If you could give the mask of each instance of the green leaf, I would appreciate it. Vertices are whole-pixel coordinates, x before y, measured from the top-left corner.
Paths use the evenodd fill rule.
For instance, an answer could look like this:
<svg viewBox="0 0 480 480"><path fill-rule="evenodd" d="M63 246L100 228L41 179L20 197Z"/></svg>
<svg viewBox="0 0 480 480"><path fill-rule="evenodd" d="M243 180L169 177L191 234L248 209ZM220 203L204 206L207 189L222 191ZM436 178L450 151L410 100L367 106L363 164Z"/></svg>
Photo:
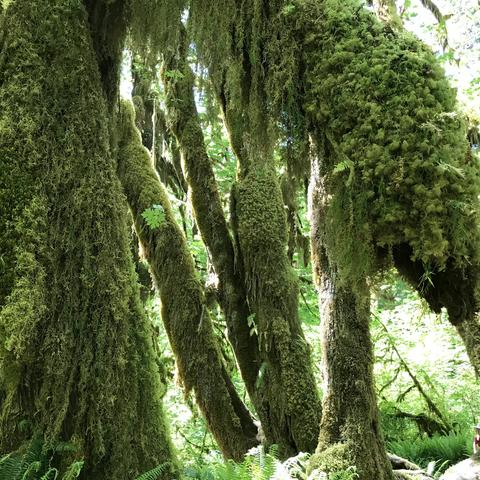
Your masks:
<svg viewBox="0 0 480 480"><path fill-rule="evenodd" d="M168 70L164 72L164 76L173 80L179 80L184 78L185 76L181 71L177 70Z"/></svg>
<svg viewBox="0 0 480 480"><path fill-rule="evenodd" d="M151 208L147 209L141 214L148 226L151 230L158 228L162 224L165 219L165 213L163 207L160 205L153 205Z"/></svg>

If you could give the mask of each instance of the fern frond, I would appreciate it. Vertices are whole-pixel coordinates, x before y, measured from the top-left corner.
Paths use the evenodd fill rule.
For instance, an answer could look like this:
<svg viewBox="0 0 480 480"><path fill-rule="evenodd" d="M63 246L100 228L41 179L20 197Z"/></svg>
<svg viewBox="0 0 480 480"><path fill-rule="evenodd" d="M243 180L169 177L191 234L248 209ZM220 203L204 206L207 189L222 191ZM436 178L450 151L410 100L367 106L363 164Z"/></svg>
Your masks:
<svg viewBox="0 0 480 480"><path fill-rule="evenodd" d="M56 468L51 468L39 479L42 480L57 480L59 472Z"/></svg>
<svg viewBox="0 0 480 480"><path fill-rule="evenodd" d="M62 480L74 480L78 478L82 470L84 465L84 461L76 461L70 465L65 473L62 478Z"/></svg>
<svg viewBox="0 0 480 480"><path fill-rule="evenodd" d="M8 454L3 457L0 461L0 480L19 480L21 473L21 458L12 454Z"/></svg>
<svg viewBox="0 0 480 480"><path fill-rule="evenodd" d="M136 480L158 480L158 477L162 474L166 472L170 465L169 463L164 463L147 472L144 473L140 476L135 479Z"/></svg>
<svg viewBox="0 0 480 480"><path fill-rule="evenodd" d="M37 460L29 464L26 469L24 473L23 472L22 480L31 480L35 478L34 474L40 472L40 471L42 467L42 462Z"/></svg>

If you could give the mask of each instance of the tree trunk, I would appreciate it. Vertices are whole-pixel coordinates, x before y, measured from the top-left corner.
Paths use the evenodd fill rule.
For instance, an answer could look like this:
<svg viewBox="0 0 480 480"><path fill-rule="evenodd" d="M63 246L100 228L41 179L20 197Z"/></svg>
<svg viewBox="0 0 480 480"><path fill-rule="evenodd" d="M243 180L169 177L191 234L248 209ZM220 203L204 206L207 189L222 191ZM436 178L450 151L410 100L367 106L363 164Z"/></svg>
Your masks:
<svg viewBox="0 0 480 480"><path fill-rule="evenodd" d="M460 323L454 325L456 329L463 341L470 361L475 371L476 376L480 377L480 319L478 313L467 317Z"/></svg>
<svg viewBox="0 0 480 480"><path fill-rule="evenodd" d="M193 75L186 61L186 42L177 54L168 58L165 68L169 71L179 71L178 79L165 78L168 106L173 129L181 147L196 216L204 240L210 251L221 286L221 303L225 313L230 336L245 383L260 418L267 441L278 445L281 456L293 455L301 451L313 451L316 445L321 408L310 362L309 350L300 325L297 302L298 290L295 275L288 262L286 222L282 198L275 170L271 166L272 160L256 159L256 168L239 182L233 195L235 223L234 230L241 242L235 251L225 220L211 163L206 152L193 96ZM234 116L230 115L227 125L231 131ZM257 335L249 335L252 328Z"/></svg>
<svg viewBox="0 0 480 480"><path fill-rule="evenodd" d="M170 126L178 140L181 150L188 183L191 190L191 199L197 221L203 240L209 251L219 282L219 294L221 307L224 312L230 341L232 345L248 392L257 409L261 411L261 406L257 404L258 398L255 385L261 363L259 356L256 334L251 336L247 318L251 313L247 303L243 276L240 265L235 265L235 251L222 206L212 165L204 144L204 139L194 99L194 77L186 58L186 32L182 31L182 43L177 54L168 56L164 67L165 71L180 71L182 78L169 78L164 75L163 79L167 96L167 104Z"/></svg>
<svg viewBox="0 0 480 480"><path fill-rule="evenodd" d="M321 420L319 441L316 453L311 459L309 470L328 473L346 469L352 466L356 468L360 480L393 480L392 469L386 453L379 422L373 379L373 350L369 329L369 299L367 293L363 298L345 283L340 283L337 274L330 264L324 241L324 227L329 194L321 159L312 157L312 169L310 191L310 211L312 227L312 253L321 309L322 358L324 382L323 414Z"/></svg>
<svg viewBox="0 0 480 480"><path fill-rule="evenodd" d="M143 147L139 132L134 125L133 107L123 103L121 118L118 172L134 217L136 230L152 272L162 303L162 318L176 358L181 380L187 393L193 389L198 403L210 429L225 457L240 460L247 451L258 443L256 439L257 430L247 409L239 397L224 367L215 338L209 313L206 305L202 287L196 276L195 268L183 234L176 222L167 196L153 168L148 151ZM155 205L161 205L161 224L156 228L149 227L141 214Z"/></svg>
<svg viewBox="0 0 480 480"><path fill-rule="evenodd" d="M399 30L403 28L403 23L401 18L398 12L397 6L395 0L373 0L374 7L380 20L390 24L394 28Z"/></svg>
<svg viewBox="0 0 480 480"><path fill-rule="evenodd" d="M8 275L9 287L0 314L0 386L5 393L0 408L0 450L2 454L19 447L24 441L20 423L30 425L32 434L43 436L48 447L61 440L73 442L86 463L80 478L91 480L117 479L129 480L161 463L171 464L159 478L167 480L177 475L162 408L160 378L155 359L149 326L143 312L129 247L124 202L110 151L110 118L85 8L82 3L64 0L40 1L13 0L5 13L7 37L0 53L0 183L7 177L10 197L0 197L0 218L3 225L6 214L9 230L2 232L2 243L14 239L15 247L5 253L13 256L14 274Z"/></svg>
<svg viewBox="0 0 480 480"><path fill-rule="evenodd" d="M262 363L257 381L262 389L262 394L269 399L268 410L262 413L269 419L264 426L267 436L279 445L281 455L288 456L300 451L313 451L318 437L318 426L321 415L321 406L311 365L309 347L303 334L298 313L298 285L296 275L289 263L287 253L287 229L282 197L275 169L267 157L251 161L249 172L238 182L234 195L235 228L244 265L248 300L252 313L251 321L256 329Z"/></svg>

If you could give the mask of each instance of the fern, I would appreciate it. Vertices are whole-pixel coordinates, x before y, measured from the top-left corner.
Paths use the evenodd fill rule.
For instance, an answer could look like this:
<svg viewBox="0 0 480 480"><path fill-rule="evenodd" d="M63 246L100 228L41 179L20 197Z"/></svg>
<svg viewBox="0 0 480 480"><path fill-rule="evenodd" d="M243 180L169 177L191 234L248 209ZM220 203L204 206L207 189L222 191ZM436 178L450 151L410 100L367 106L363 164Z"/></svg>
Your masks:
<svg viewBox="0 0 480 480"><path fill-rule="evenodd" d="M57 480L59 472L58 471L56 468L49 468L49 470L39 479L42 480Z"/></svg>
<svg viewBox="0 0 480 480"><path fill-rule="evenodd" d="M4 456L0 461L0 480L15 480L19 479L19 477L21 470L21 463L18 458L11 454Z"/></svg>
<svg viewBox="0 0 480 480"><path fill-rule="evenodd" d="M45 448L44 440L40 437L36 437L28 444L16 451L8 454L0 459L0 480L58 480L60 473L58 469L50 465L53 455L69 454L77 452L77 447L71 443L65 442L60 442L52 448ZM84 465L84 461L76 461L68 466L61 480L74 480L78 478Z"/></svg>
<svg viewBox="0 0 480 480"><path fill-rule="evenodd" d="M136 480L158 480L158 477L167 471L168 467L169 467L169 463L164 463L145 473L135 479Z"/></svg>
<svg viewBox="0 0 480 480"><path fill-rule="evenodd" d="M211 464L206 466L188 469L185 473L186 478L198 480L265 480L299 478L303 478L297 475L292 478L288 472L288 467L281 464L277 458L278 454L277 447L273 445L267 453L263 448L254 448L246 455L245 460L241 463L236 463L232 461L228 461L220 464ZM299 469L299 463L292 461L291 464L296 465Z"/></svg>
<svg viewBox="0 0 480 480"><path fill-rule="evenodd" d="M76 461L69 466L62 479L63 480L74 480L78 478L82 470L84 465L84 461Z"/></svg>

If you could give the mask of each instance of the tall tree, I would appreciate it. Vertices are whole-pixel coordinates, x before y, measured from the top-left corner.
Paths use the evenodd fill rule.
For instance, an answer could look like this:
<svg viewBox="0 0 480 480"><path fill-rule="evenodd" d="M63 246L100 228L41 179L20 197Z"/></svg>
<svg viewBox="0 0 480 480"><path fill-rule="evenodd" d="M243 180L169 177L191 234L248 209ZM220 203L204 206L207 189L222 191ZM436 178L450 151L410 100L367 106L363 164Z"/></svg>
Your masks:
<svg viewBox="0 0 480 480"><path fill-rule="evenodd" d="M177 363L181 380L187 393L192 390L210 429L225 457L240 460L247 451L258 443L256 439L257 429L247 409L238 395L222 361L202 287L196 275L195 267L184 236L176 222L167 196L153 168L149 153L144 147L139 133L134 124L133 107L123 102L119 126L118 172L135 221L135 226L162 302L162 317ZM144 212L150 212L153 216L150 227L143 216Z"/></svg>
<svg viewBox="0 0 480 480"><path fill-rule="evenodd" d="M311 364L309 349L303 334L298 314L298 282L287 255L288 237L286 219L273 148L275 141L268 128L270 124L264 100L265 86L260 60L266 47L264 43L268 25L267 13L254 2L247 2L241 6L229 1L219 9L206 2L192 2L192 18L190 27L198 44L201 58L206 62L223 112L232 147L238 159L238 180L232 191L232 225L237 255L236 263L243 273L247 301L252 313L250 319L257 333L260 364L256 396L263 396L262 402L255 402L268 440L279 445L281 455L285 456L300 451L312 451L316 445L321 408ZM273 12L279 5L272 1Z"/></svg>
<svg viewBox="0 0 480 480"><path fill-rule="evenodd" d="M258 347L258 340L248 323L248 318L252 313L247 301L246 290L241 266L237 264L236 253L224 213L212 164L207 152L194 97L194 75L187 61L187 36L183 25L178 25L181 32L178 48L166 54L163 75L169 124L177 139L181 149L186 176L191 193L191 198L196 220L205 243L209 251L219 281L218 294L219 302L224 312L230 341L233 347L246 388L264 426L268 433L269 427L265 424L270 420L263 416L265 398L258 394L257 381L261 363ZM167 75L175 71L178 75Z"/></svg>
<svg viewBox="0 0 480 480"><path fill-rule="evenodd" d="M310 461L309 470L329 473L355 466L360 479L392 480L393 476L391 466L386 454L376 401L373 376L373 349L369 328L370 315L368 294L360 296L349 284L339 281L338 274L330 264L324 243L324 224L329 202L329 194L325 186L329 173L327 155L320 147L312 163L310 191L313 259L320 303L322 355L324 386L323 413L320 428L320 435L316 453Z"/></svg>
<svg viewBox="0 0 480 480"><path fill-rule="evenodd" d="M161 463L168 463L161 478L169 479L177 473L162 407L160 378L153 350L151 332L140 303L138 287L129 250L124 202L111 151L110 113L113 109L119 64L114 61L123 41L115 23L110 31L118 34L115 48L94 52L96 25L108 30L105 23L121 2L96 2L97 15L89 19L85 5L81 1L54 0L50 2L13 0L5 12L5 35L0 46L0 182L2 189L0 213L2 254L7 268L1 275L0 322L0 400L0 449L2 453L18 448L24 440L19 424L29 423L32 434L43 436L47 448L59 440L76 443L86 462L81 478L92 480L110 478L127 480Z"/></svg>
<svg viewBox="0 0 480 480"><path fill-rule="evenodd" d="M425 282L433 281L428 273L438 275L452 264L458 272L467 272L476 256L472 247L478 237L477 204L478 181L474 166L465 161L466 146L464 124L455 113L455 96L431 51L412 36L381 24L356 1L344 2L342 10L334 0L320 2L304 1L294 17L302 46L305 77L305 109L308 129L315 146L312 164L312 251L320 287L325 380L327 385L318 449L310 468L333 469L350 464L356 466L361 479L392 478L378 425L376 401L373 391L371 344L368 329L368 282L374 281L376 273L393 262L400 268L407 269L420 266ZM399 258L398 252L408 252Z"/></svg>

